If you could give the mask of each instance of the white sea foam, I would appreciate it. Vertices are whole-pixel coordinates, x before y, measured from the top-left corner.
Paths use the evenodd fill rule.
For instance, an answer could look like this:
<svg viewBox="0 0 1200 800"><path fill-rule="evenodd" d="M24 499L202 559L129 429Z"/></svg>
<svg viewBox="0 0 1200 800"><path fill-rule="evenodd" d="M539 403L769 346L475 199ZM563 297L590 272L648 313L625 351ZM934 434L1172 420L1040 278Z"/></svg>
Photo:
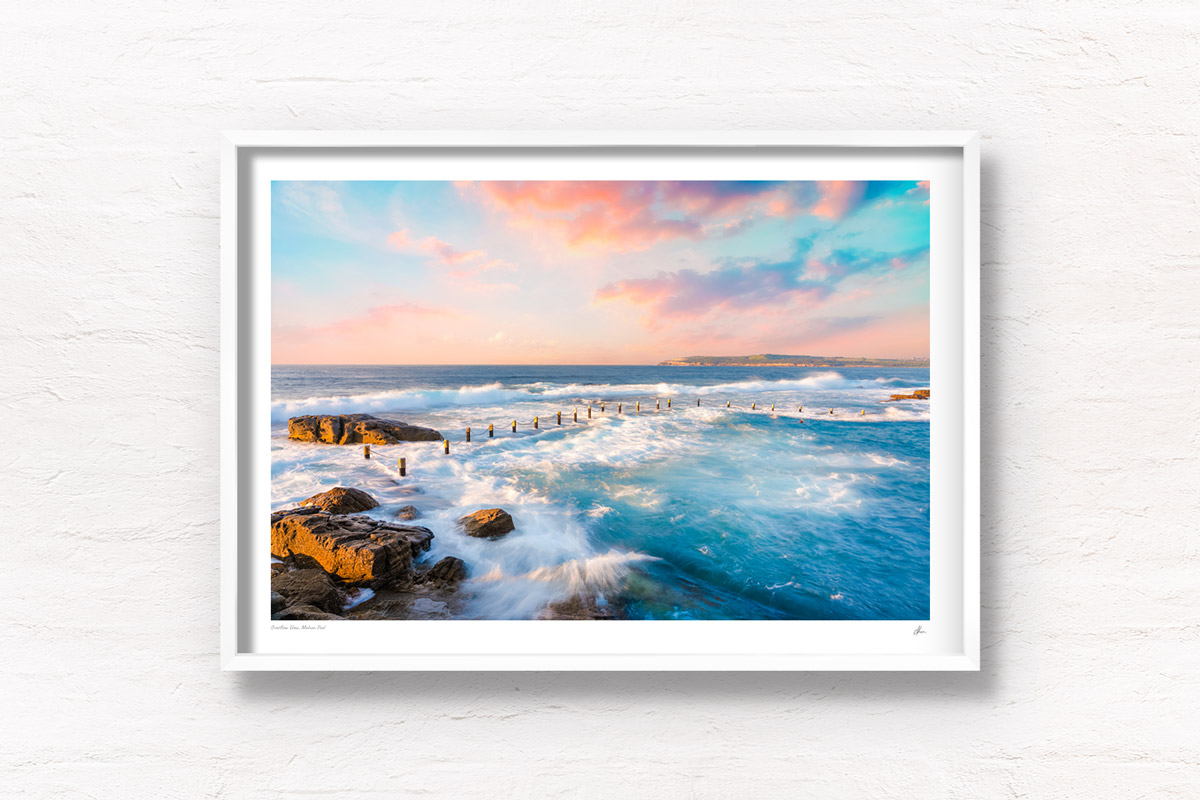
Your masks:
<svg viewBox="0 0 1200 800"><path fill-rule="evenodd" d="M367 588L359 588L352 591L348 596L347 603L344 607L344 610L348 610L361 604L372 598L375 594L374 590Z"/></svg>
<svg viewBox="0 0 1200 800"><path fill-rule="evenodd" d="M463 386L456 389L421 389L395 390L349 395L314 396L279 400L272 403L272 422L285 423L289 417L307 414L342 414L364 412L419 412L468 407L486 407L555 400L570 400L592 404L625 398L736 397L777 393L825 393L843 390L880 390L903 380L898 378L854 379L830 370L793 379L743 381L701 386L674 383L616 384L559 384L537 383L515 388L506 386L499 382L475 386Z"/></svg>
<svg viewBox="0 0 1200 800"><path fill-rule="evenodd" d="M618 533L625 524L669 538L677 528L698 531L724 525L729 514L770 521L784 507L828 517L869 514L877 480L903 480L922 464L919 456L910 463L888 452L888 440L861 430L852 437L873 443L845 448L827 424L916 422L929 419L929 402L907 401L881 406L894 379L853 380L833 371L780 381L743 381L696 388L673 384L622 385L538 384L513 389L498 383L439 390L412 390L279 401L273 408L276 424L272 447L272 506L277 509L338 485L362 488L381 504L368 514L391 521L400 505L415 504L435 537L426 562L454 554L468 563L467 617L529 619L550 603L584 589L594 594L613 593L632 570L648 569L652 540L610 549L610 542L627 545ZM406 420L442 429L452 441L452 456L446 457L439 442L373 447L373 459L363 459L361 449L289 441L280 423L293 414L404 411ZM456 524L462 514L499 506L513 514L517 529L497 541L468 538ZM643 397L641 414L633 413L630 401L620 416L613 405L589 418L548 425L553 410L571 410L562 400L608 399ZM692 540L671 545L720 559L721 548ZM652 397L692 398L656 412ZM395 458L407 457L408 477L398 478ZM472 444L462 442L462 426L477 426ZM527 423L534 413L542 415L542 429L534 432ZM522 419L518 434L509 433L507 421L516 415ZM496 438L486 438L487 422L497 423ZM805 413L797 413L793 400L805 403ZM756 397L758 409L749 411L749 397Z"/></svg>

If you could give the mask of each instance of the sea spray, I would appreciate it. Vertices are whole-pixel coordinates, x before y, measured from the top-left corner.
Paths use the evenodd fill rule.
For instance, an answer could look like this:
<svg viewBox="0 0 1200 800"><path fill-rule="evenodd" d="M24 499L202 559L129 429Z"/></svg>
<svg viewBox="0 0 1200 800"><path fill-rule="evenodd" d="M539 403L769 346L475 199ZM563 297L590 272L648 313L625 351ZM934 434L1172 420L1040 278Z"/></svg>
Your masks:
<svg viewBox="0 0 1200 800"><path fill-rule="evenodd" d="M729 368L522 367L362 368L276 368L271 501L278 508L339 484L363 488L382 504L370 514L389 519L401 505L415 504L436 536L426 562L455 554L468 564L465 618L526 619L576 591L596 592L618 600L621 613L635 619L926 618L928 613L929 401L884 402L897 388L928 387L928 370L744 370ZM286 416L321 411L393 413L412 423L437 427L456 443L447 457L436 444L416 443L376 448L368 462L357 449L288 441ZM614 406L590 420L566 421L575 399L703 396L705 403L616 415ZM455 521L465 513L500 506L513 515L517 529L498 541L463 536ZM496 437L461 442L465 425L483 428L498 421ZM564 423L534 432L528 423L536 413L545 418L564 410ZM812 407L818 414L750 411L750 397L768 408ZM399 479L395 463L400 454L408 459L408 477ZM514 417L522 422L514 435L508 425Z"/></svg>

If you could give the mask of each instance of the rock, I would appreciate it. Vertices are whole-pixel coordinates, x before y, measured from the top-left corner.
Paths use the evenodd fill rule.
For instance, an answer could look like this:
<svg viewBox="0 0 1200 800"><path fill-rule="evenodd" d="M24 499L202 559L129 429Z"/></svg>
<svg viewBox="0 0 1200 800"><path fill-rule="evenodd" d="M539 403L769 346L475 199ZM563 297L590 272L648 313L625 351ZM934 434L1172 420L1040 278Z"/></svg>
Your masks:
<svg viewBox="0 0 1200 800"><path fill-rule="evenodd" d="M386 445L409 441L440 441L444 438L438 431L401 422L392 422L366 414L324 415L294 417L289 419L289 439L336 444L365 444Z"/></svg>
<svg viewBox="0 0 1200 800"><path fill-rule="evenodd" d="M412 611L420 615L426 615L435 616L444 615L447 610L447 603L429 598L425 597L418 597L413 602L411 606Z"/></svg>
<svg viewBox="0 0 1200 800"><path fill-rule="evenodd" d="M903 400L930 400L930 389L919 389L910 394L894 394L890 396L889 400L882 402L889 402Z"/></svg>
<svg viewBox="0 0 1200 800"><path fill-rule="evenodd" d="M368 602L348 610L345 615L350 619L371 620L420 620L466 618L465 598L456 591L457 586L449 587L431 583L416 583L402 589L390 588L382 589Z"/></svg>
<svg viewBox="0 0 1200 800"><path fill-rule="evenodd" d="M271 593L271 612L276 613L288 605L285 597L277 592L273 591Z"/></svg>
<svg viewBox="0 0 1200 800"><path fill-rule="evenodd" d="M320 508L313 506L311 507L302 507L290 508L272 512L271 517L272 524L281 519L288 516L315 514L323 513Z"/></svg>
<svg viewBox="0 0 1200 800"><path fill-rule="evenodd" d="M420 513L416 507L412 505L405 505L396 510L395 516L397 519L406 520L412 520L420 517Z"/></svg>
<svg viewBox="0 0 1200 800"><path fill-rule="evenodd" d="M360 489L341 487L336 487L308 498L301 503L302 506L315 506L331 514L350 514L368 510L378 507L378 502L370 495Z"/></svg>
<svg viewBox="0 0 1200 800"><path fill-rule="evenodd" d="M341 611L345 602L345 597L337 588L326 573L318 569L303 569L295 571L282 573L272 576L271 587L273 593L277 593L285 599L288 606L303 605L314 606L327 613L335 614Z"/></svg>
<svg viewBox="0 0 1200 800"><path fill-rule="evenodd" d="M496 508L476 511L457 520L467 535L479 538L499 538L514 530L515 526L511 515L501 509Z"/></svg>
<svg viewBox="0 0 1200 800"><path fill-rule="evenodd" d="M537 619L548 620L607 620L618 619L618 616L610 606L597 597L586 597L581 594L577 594L565 600L549 604L538 614Z"/></svg>
<svg viewBox="0 0 1200 800"><path fill-rule="evenodd" d="M413 556L429 550L434 534L427 528L386 522L359 515L330 515L311 507L272 513L271 551L277 558L290 559L298 565L315 566L346 583L376 588L404 578L410 573Z"/></svg>
<svg viewBox="0 0 1200 800"><path fill-rule="evenodd" d="M456 557L448 556L441 559L428 570L417 576L417 581L427 584L436 584L445 588L452 588L467 577L467 571L465 561Z"/></svg>
<svg viewBox="0 0 1200 800"><path fill-rule="evenodd" d="M345 617L325 612L315 606L303 604L299 604L288 607L277 613L272 614L271 620L341 620Z"/></svg>
<svg viewBox="0 0 1200 800"><path fill-rule="evenodd" d="M273 577L275 574L288 571L287 565L283 563L279 562L272 562L271 567L271 572Z"/></svg>

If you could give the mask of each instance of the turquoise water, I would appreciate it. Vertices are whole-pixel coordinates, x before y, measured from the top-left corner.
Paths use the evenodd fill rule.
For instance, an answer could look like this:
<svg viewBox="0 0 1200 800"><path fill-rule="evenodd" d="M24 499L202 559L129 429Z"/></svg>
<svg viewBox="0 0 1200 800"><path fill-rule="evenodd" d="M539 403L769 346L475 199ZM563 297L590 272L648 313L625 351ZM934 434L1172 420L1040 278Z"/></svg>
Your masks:
<svg viewBox="0 0 1200 800"><path fill-rule="evenodd" d="M273 503L279 507L336 485L359 486L382 502L373 515L389 519L399 505L416 504L436 538L428 557L461 556L471 569L469 617L524 618L581 589L601 596L630 619L927 619L929 614L929 402L879 403L891 394L929 386L927 369L594 366L308 367L273 368ZM452 442L450 457L436 443L415 443L379 448L368 462L359 449L287 441L286 419L297 414L366 412L437 428ZM512 512L518 529L499 541L476 540L458 533L453 520L470 511L495 505ZM397 478L395 458L407 457L409 477Z"/></svg>

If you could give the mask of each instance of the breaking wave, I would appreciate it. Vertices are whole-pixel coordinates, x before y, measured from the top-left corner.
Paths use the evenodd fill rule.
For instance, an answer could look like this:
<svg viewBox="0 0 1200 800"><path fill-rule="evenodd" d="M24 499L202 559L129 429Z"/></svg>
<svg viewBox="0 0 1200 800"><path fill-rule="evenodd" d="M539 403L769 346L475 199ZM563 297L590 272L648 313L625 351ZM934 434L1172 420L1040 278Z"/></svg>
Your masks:
<svg viewBox="0 0 1200 800"><path fill-rule="evenodd" d="M457 388L397 390L348 395L318 396L278 400L272 403L272 423L281 423L293 416L308 414L342 414L368 412L428 411L458 407L489 406L557 399L574 399L584 402L600 402L613 399L650 397L707 397L719 395L754 395L783 392L839 391L856 389L879 390L905 381L899 378L848 379L838 372L829 371L794 379L742 381L701 386L671 383L591 384L560 384L532 383L518 388L508 387L499 382Z"/></svg>

